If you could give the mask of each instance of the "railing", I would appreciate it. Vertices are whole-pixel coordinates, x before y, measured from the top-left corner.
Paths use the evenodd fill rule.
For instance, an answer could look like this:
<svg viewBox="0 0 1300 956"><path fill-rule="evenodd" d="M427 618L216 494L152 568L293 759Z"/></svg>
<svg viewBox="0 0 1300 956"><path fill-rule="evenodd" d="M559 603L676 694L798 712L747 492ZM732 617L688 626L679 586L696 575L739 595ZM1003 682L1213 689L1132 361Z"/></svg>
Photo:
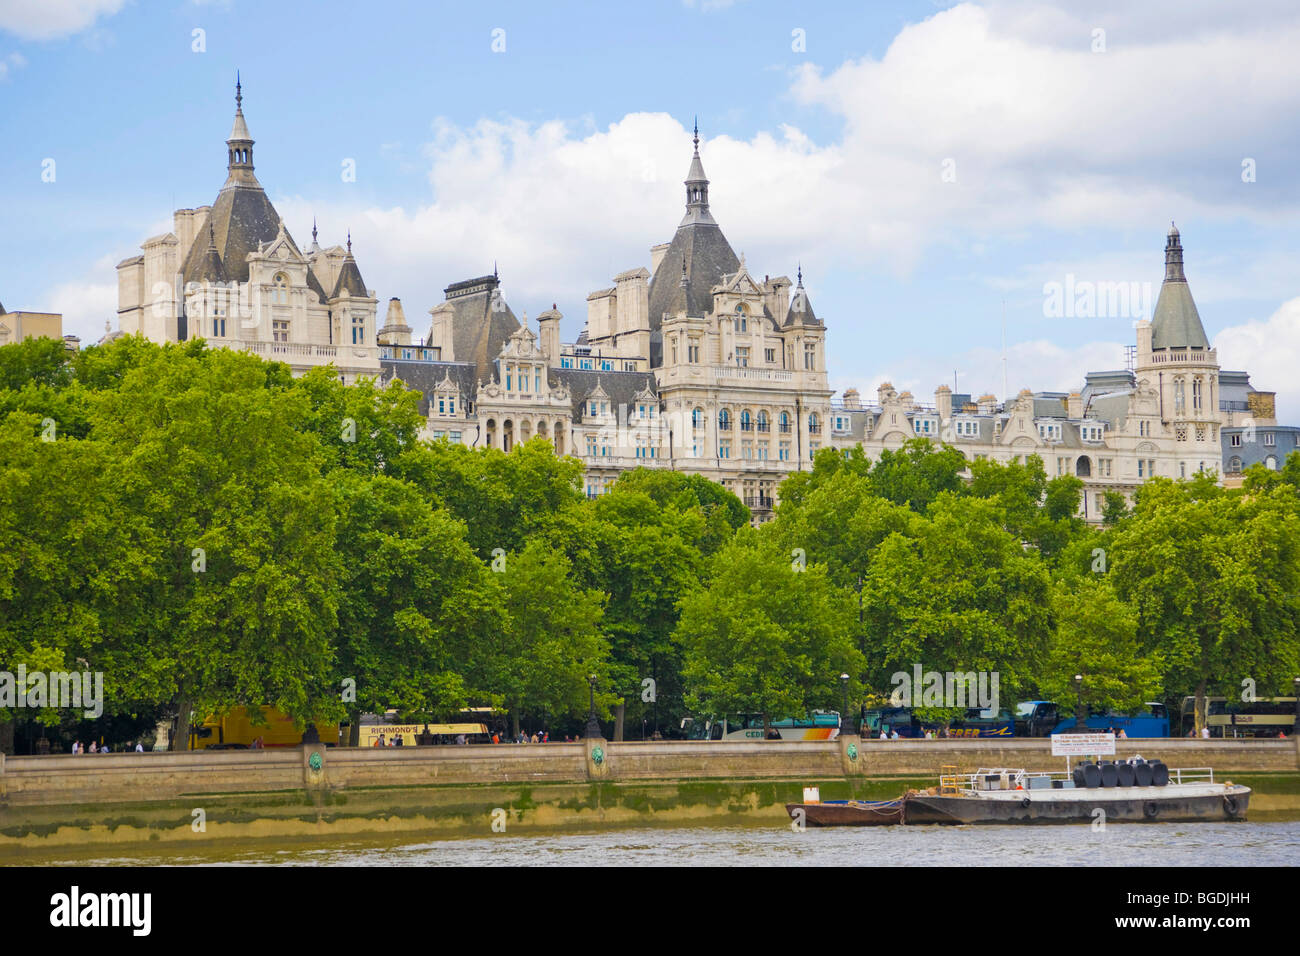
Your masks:
<svg viewBox="0 0 1300 956"><path fill-rule="evenodd" d="M765 496L753 496L744 498L745 505L751 509L766 510L771 510L773 506L773 498Z"/></svg>

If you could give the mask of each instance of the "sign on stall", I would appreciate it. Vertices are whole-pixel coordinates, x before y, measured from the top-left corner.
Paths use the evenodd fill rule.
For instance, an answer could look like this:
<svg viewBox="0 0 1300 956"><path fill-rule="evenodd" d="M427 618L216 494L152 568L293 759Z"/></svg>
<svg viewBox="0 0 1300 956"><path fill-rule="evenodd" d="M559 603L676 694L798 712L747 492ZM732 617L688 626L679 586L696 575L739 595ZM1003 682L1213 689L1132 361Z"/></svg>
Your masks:
<svg viewBox="0 0 1300 956"><path fill-rule="evenodd" d="M1058 756L1115 755L1115 733L1068 734L1070 733L1052 734L1052 755Z"/></svg>

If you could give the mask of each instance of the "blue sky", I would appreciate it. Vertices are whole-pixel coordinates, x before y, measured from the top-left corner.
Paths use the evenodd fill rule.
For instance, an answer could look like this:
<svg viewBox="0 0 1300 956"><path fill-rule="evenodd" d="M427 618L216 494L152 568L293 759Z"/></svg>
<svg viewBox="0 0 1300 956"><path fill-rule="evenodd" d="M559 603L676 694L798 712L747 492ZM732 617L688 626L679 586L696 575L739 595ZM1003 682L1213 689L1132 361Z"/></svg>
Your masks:
<svg viewBox="0 0 1300 956"><path fill-rule="evenodd" d="M1250 370L1256 387L1278 391L1282 415L1300 421L1294 366L1300 344L1297 197L1300 16L1281 0L1204 10L1181 3L1034 4L1011 0L961 4L736 2L373 4L85 0L0 3L0 299L8 309L64 311L66 329L94 341L116 308L114 264L169 227L172 209L210 203L223 181L235 69L241 71L258 176L302 245L316 215L324 243L341 243L350 228L364 277L382 300L398 295L419 332L446 284L499 267L515 312L561 307L566 340L581 330L587 293L649 260L649 246L669 239L680 217L692 119L698 113L714 214L754 274L792 274L801 260L814 307L829 325L832 385L870 390L885 378L926 398L957 369L959 390L1002 392L1001 343L1005 308L1008 389L1076 387L1087 369L1118 367L1135 315L1046 315L1045 283L1138 282L1158 292L1168 220L1178 219L1193 293L1224 366ZM47 159L55 161L55 182L41 181ZM346 161L356 164L355 183L340 176Z"/></svg>

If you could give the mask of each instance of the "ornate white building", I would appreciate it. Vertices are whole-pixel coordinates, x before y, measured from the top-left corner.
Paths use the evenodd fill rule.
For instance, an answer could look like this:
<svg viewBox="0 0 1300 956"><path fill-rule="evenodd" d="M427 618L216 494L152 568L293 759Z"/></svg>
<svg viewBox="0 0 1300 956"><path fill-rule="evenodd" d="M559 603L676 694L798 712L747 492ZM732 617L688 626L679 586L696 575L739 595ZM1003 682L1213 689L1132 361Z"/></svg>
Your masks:
<svg viewBox="0 0 1300 956"><path fill-rule="evenodd" d="M1151 476L1188 477L1202 470L1233 471L1256 459L1276 466L1290 449L1271 445L1254 456L1244 441L1300 442L1300 430L1280 429L1273 417L1273 394L1252 390L1246 372L1220 371L1184 276L1180 235L1171 227L1167 238L1165 279L1152 318L1138 323L1135 355L1127 368L1089 373L1078 392L1024 392L1003 401L937 389L929 405L884 383L869 404L852 388L834 403L826 372L827 327L813 308L799 268L795 278L752 275L712 216L697 134L685 186L685 212L670 241L650 247L649 268L635 265L587 297L586 326L573 343L560 342L561 315L554 305L538 314L536 332L506 304L498 273L451 284L431 312L429 334L415 340L399 299L390 299L383 327L376 329L376 296L364 283L350 247L319 247L298 248L254 175L252 147L237 82L235 122L227 142L227 178L212 205L175 211L173 232L144 241L141 254L118 264L120 334L138 332L158 342L197 338L287 362L296 373L331 363L346 382L362 376L401 380L421 393L426 437L507 450L538 435L584 463L587 494L598 495L625 470L644 465L701 474L735 491L761 521L769 517L782 478L809 467L819 449L861 447L871 459L917 436L951 444L968 457L1006 461L1040 455L1050 476L1076 474L1086 485L1080 513L1097 521L1105 491L1131 493Z"/></svg>
<svg viewBox="0 0 1300 956"><path fill-rule="evenodd" d="M121 334L139 333L158 343L204 337L210 344L246 350L290 365L296 374L332 362L345 382L379 374L375 298L363 281L348 239L347 247L321 248L313 225L312 244L304 253L293 239L254 174L253 144L242 110L242 89L237 81L235 118L227 144L227 177L212 205L174 211L172 232L146 239L141 253L117 265L119 295L118 320Z"/></svg>

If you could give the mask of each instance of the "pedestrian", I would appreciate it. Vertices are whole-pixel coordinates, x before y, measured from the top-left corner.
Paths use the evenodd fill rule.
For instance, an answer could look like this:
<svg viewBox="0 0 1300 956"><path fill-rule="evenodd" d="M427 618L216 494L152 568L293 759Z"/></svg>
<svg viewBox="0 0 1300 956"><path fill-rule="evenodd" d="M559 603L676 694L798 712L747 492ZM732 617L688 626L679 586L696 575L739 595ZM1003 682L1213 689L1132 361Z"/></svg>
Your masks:
<svg viewBox="0 0 1300 956"><path fill-rule="evenodd" d="M882 726L881 730L879 734L879 739L883 740L890 739L886 729Z"/></svg>
<svg viewBox="0 0 1300 956"><path fill-rule="evenodd" d="M896 728L891 732L890 739L898 740L900 736Z"/></svg>
<svg viewBox="0 0 1300 956"><path fill-rule="evenodd" d="M1201 739L1210 739L1210 731L1208 725L1202 727L1201 732Z"/></svg>
<svg viewBox="0 0 1300 956"><path fill-rule="evenodd" d="M383 747L387 746L384 733L381 732L376 741L374 745L378 747Z"/></svg>
<svg viewBox="0 0 1300 956"><path fill-rule="evenodd" d="M493 732L491 740L493 744L499 744L500 742L498 733Z"/></svg>
<svg viewBox="0 0 1300 956"><path fill-rule="evenodd" d="M1118 739L1127 739L1127 734L1124 728L1120 728L1118 732Z"/></svg>
<svg viewBox="0 0 1300 956"><path fill-rule="evenodd" d="M135 752L139 753L143 753L144 749L142 741L138 741L135 748Z"/></svg>
<svg viewBox="0 0 1300 956"><path fill-rule="evenodd" d="M549 731L543 731L543 736L542 743L549 743Z"/></svg>
<svg viewBox="0 0 1300 956"><path fill-rule="evenodd" d="M97 752L97 746L96 742L92 740L90 744L89 752L93 754Z"/></svg>

